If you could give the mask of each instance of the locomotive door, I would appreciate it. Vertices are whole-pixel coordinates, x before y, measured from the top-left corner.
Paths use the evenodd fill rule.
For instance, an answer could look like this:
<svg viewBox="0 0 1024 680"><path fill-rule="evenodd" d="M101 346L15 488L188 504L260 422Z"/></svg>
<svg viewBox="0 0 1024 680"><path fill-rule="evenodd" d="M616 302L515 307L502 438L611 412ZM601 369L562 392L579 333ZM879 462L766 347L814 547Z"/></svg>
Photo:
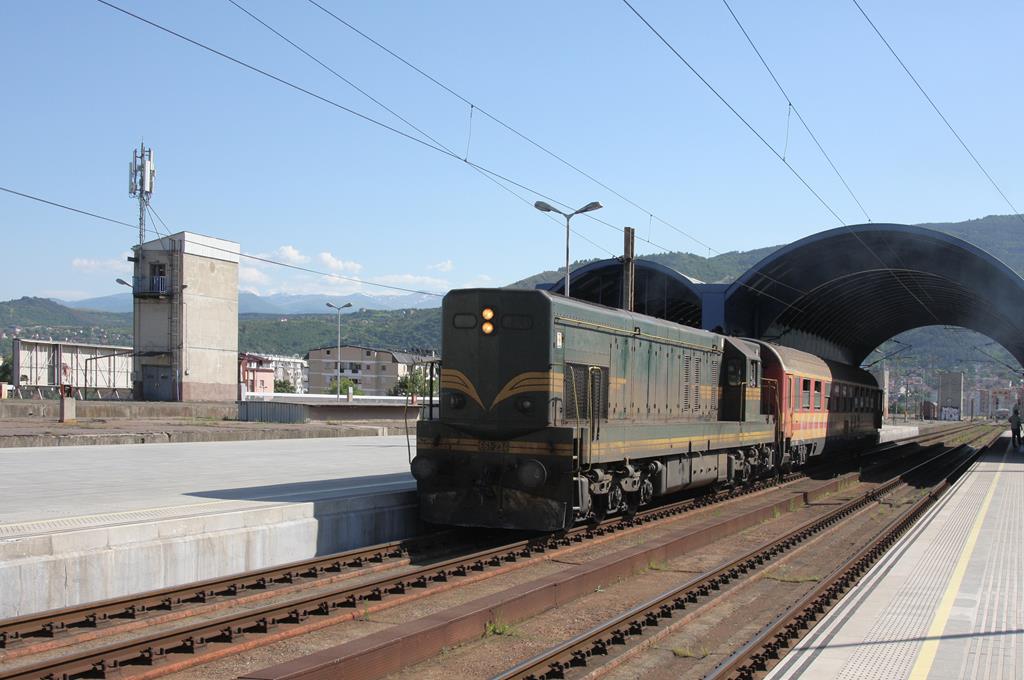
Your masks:
<svg viewBox="0 0 1024 680"><path fill-rule="evenodd" d="M748 361L747 355L741 351L731 342L727 341L725 345L720 380L721 393L720 420L727 421L744 421L746 410L746 396Z"/></svg>

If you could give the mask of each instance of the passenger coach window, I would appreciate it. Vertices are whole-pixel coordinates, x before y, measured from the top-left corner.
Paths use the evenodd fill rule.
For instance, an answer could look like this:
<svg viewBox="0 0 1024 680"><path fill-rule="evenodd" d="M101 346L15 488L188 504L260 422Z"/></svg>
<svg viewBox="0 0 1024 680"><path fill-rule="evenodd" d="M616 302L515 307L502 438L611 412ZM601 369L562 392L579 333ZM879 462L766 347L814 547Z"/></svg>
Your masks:
<svg viewBox="0 0 1024 680"><path fill-rule="evenodd" d="M453 327L461 329L471 329L476 327L476 315L472 314L460 313L462 314L455 314L453 318Z"/></svg>
<svg viewBox="0 0 1024 680"><path fill-rule="evenodd" d="M814 381L814 410L821 410L822 406L822 385L821 381Z"/></svg>
<svg viewBox="0 0 1024 680"><path fill-rule="evenodd" d="M811 381L807 379L802 380L801 399L801 406L803 410L810 410L811 406Z"/></svg>

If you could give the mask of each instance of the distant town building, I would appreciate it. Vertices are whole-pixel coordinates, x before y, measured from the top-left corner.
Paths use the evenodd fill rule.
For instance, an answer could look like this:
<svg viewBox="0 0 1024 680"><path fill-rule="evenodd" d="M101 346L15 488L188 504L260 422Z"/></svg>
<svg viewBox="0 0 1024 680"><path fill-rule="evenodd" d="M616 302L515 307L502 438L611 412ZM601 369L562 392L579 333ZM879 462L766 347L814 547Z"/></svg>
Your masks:
<svg viewBox="0 0 1024 680"><path fill-rule="evenodd" d="M964 374L960 372L939 372L939 379L938 398L937 402L940 409L940 419L945 420L959 420L963 418L964 396Z"/></svg>
<svg viewBox="0 0 1024 680"><path fill-rule="evenodd" d="M135 356L133 375L135 398L160 401L205 401L234 400L238 398L238 278L239 244L188 232L180 232L133 247L134 346Z"/></svg>
<svg viewBox="0 0 1024 680"><path fill-rule="evenodd" d="M339 348L335 345L310 350L308 355L309 393L326 393L332 381L337 377L339 368L342 379L348 378L366 394L378 396L387 395L395 386L400 378L408 374L414 365L424 363L429 357L404 352L351 345L344 345Z"/></svg>
<svg viewBox="0 0 1024 680"><path fill-rule="evenodd" d="M986 415L997 417L996 411L1010 413L1015 406L1019 407L1021 403L1022 392L1021 388L1009 386L1002 388L994 388L990 390L990 410Z"/></svg>
<svg viewBox="0 0 1024 680"><path fill-rule="evenodd" d="M243 393L240 397L250 393L263 394L274 393L274 369L269 359L258 355L242 353L239 357L239 372Z"/></svg>
<svg viewBox="0 0 1024 680"><path fill-rule="evenodd" d="M278 381L284 381L291 385L295 393L302 394L308 392L308 364L306 360L291 356L269 355L260 355L248 353L239 354L240 380L247 393L270 393L275 391L274 384Z"/></svg>
<svg viewBox="0 0 1024 680"><path fill-rule="evenodd" d="M14 338L12 351L12 381L15 392L24 396L54 396L60 386L67 386L73 389L78 396L90 396L96 398L127 398L131 396L132 382L132 347Z"/></svg>

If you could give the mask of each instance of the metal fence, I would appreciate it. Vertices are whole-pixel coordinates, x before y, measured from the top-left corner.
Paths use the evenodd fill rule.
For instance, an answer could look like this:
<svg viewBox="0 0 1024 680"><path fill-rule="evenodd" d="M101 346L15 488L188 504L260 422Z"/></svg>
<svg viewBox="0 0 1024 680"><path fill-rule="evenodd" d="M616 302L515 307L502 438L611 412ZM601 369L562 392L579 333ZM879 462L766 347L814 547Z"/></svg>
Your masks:
<svg viewBox="0 0 1024 680"><path fill-rule="evenodd" d="M239 420L251 422L303 423L309 420L308 406L304 404L257 401L240 401L239 406Z"/></svg>

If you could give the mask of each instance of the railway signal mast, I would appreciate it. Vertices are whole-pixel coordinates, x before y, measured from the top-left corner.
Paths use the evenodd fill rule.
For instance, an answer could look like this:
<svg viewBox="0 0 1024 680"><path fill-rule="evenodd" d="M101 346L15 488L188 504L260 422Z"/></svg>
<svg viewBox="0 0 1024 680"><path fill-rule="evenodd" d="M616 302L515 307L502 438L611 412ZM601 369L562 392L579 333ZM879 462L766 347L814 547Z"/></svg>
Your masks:
<svg viewBox="0 0 1024 680"><path fill-rule="evenodd" d="M153 156L153 150L144 146L141 142L139 149L133 151L133 158L130 164L129 181L129 193L131 197L139 199L139 245L145 242L145 227L146 211L154 188L156 171Z"/></svg>

